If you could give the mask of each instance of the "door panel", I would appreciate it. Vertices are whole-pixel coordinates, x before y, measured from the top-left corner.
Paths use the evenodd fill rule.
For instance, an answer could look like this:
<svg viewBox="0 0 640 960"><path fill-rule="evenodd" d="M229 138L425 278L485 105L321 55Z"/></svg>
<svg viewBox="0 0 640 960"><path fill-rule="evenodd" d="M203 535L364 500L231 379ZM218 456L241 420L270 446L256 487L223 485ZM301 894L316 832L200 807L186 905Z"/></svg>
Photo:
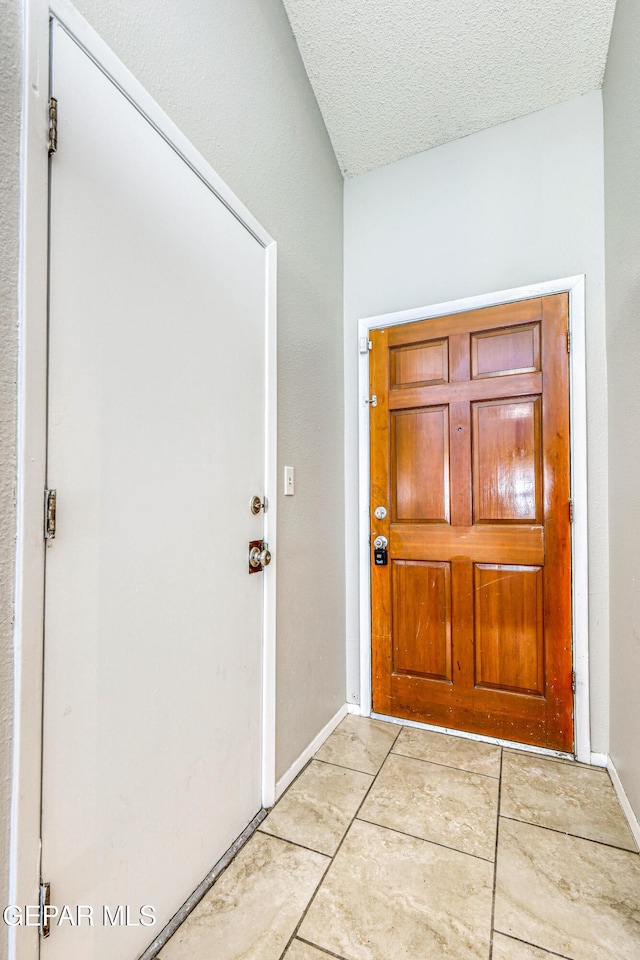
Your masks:
<svg viewBox="0 0 640 960"><path fill-rule="evenodd" d="M566 338L568 317L568 297L561 295L372 331L371 390L379 400L371 412L371 531L389 540L389 566L372 566L372 633L373 705L377 712L563 750L573 747L568 363ZM391 510L384 520L377 520L373 512L380 504Z"/></svg>
<svg viewBox="0 0 640 960"><path fill-rule="evenodd" d="M476 523L500 521L541 523L541 470L540 397L514 400L490 401L472 405L473 487L474 519Z"/></svg>
<svg viewBox="0 0 640 960"><path fill-rule="evenodd" d="M262 536L262 516L252 516L248 502L264 485L265 251L240 222L77 45L57 24L53 32L53 91L59 102L59 146L51 165L51 239L48 481L58 491L58 531L47 544L46 565L42 866L55 904L92 904L96 923L91 927L54 926L41 948L44 960L129 960L146 947L261 807L261 683L263 576L248 576L247 545ZM102 904L113 910L128 903L134 923L142 904L156 907L157 927L102 925Z"/></svg>
<svg viewBox="0 0 640 960"><path fill-rule="evenodd" d="M392 415L392 436L394 472L393 497L395 519L400 522L413 521L449 521L449 431L447 407L426 408L416 411L403 411Z"/></svg>
<svg viewBox="0 0 640 960"><path fill-rule="evenodd" d="M435 679L451 681L451 576L450 563L417 561L393 561L393 606L395 613L393 666L396 673L418 674Z"/></svg>
<svg viewBox="0 0 640 960"><path fill-rule="evenodd" d="M540 370L540 330L538 324L523 326L517 329L487 333L473 334L471 340L472 378L477 379L489 376L501 376L532 372Z"/></svg>
<svg viewBox="0 0 640 960"><path fill-rule="evenodd" d="M544 695L544 639L542 567L521 567L493 564L474 564L476 672L475 685L508 691Z"/></svg>
<svg viewBox="0 0 640 960"><path fill-rule="evenodd" d="M430 343L420 344L397 348L391 352L391 388L396 387L417 384L442 383L448 381L448 340L440 340Z"/></svg>

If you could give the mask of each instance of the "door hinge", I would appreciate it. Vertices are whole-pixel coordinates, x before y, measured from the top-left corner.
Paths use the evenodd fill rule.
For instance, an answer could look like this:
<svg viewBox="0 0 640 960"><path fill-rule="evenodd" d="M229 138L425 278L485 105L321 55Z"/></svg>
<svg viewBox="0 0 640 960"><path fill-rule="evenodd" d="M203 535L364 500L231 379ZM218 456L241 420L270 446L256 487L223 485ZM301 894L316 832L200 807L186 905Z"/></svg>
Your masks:
<svg viewBox="0 0 640 960"><path fill-rule="evenodd" d="M570 330L567 330L567 335L566 333L567 341L567 353L570 354L571 346L571 335Z"/></svg>
<svg viewBox="0 0 640 960"><path fill-rule="evenodd" d="M50 886L50 882L41 882L40 886L39 905L39 932L41 937L45 938L49 937L51 930L50 919L51 913L50 909L51 903Z"/></svg>
<svg viewBox="0 0 640 960"><path fill-rule="evenodd" d="M45 539L51 539L55 538L56 530L56 507L57 491L54 489L46 489L45 494L44 536Z"/></svg>
<svg viewBox="0 0 640 960"><path fill-rule="evenodd" d="M57 99L52 97L49 99L49 121L48 144L48 154L50 156L57 151Z"/></svg>
<svg viewBox="0 0 640 960"><path fill-rule="evenodd" d="M572 692L576 693L576 675L575 671L572 671L571 679L572 681Z"/></svg>
<svg viewBox="0 0 640 960"><path fill-rule="evenodd" d="M573 524L574 520L574 512L573 501L571 498L569 501L569 520L570 524Z"/></svg>
<svg viewBox="0 0 640 960"><path fill-rule="evenodd" d="M367 336L363 336L359 338L359 350L360 354L367 354L372 348L372 342Z"/></svg>

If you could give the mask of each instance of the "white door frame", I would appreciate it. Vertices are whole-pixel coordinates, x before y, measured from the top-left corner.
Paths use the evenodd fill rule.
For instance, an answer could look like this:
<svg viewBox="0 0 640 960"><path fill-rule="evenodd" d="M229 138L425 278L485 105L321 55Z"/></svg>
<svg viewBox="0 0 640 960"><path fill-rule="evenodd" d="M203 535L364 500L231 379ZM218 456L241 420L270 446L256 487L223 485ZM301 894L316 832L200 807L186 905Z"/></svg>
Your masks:
<svg viewBox="0 0 640 960"><path fill-rule="evenodd" d="M470 311L512 302L563 293L569 294L569 326L571 334L570 369L571 484L574 521L572 527L572 585L573 657L576 685L574 705L575 755L580 762L591 763L590 732L588 586L587 448L585 290L585 276L581 275L438 304L358 320L358 334L361 347L367 348L370 330ZM360 601L360 713L366 716L372 715L371 665L370 505L369 360L368 349L359 355L359 567ZM518 745L522 749L557 754L543 749ZM473 739L508 742L464 733Z"/></svg>
<svg viewBox="0 0 640 960"><path fill-rule="evenodd" d="M37 904L40 869L41 752L42 736L44 575L43 505L46 470L48 228L48 170L47 145L50 56L50 18L54 17L195 173L251 233L265 250L266 283L265 306L266 338L265 374L265 490L269 507L264 516L264 534L274 558L264 578L262 674L262 806L272 806L275 799L275 680L277 441L276 243L68 0L27 0L25 14L26 41L24 55L22 156L21 161L21 263L19 316L17 542L14 642L15 694L9 904ZM20 960L36 960L39 954L38 928L9 928L9 959L17 960L20 939Z"/></svg>

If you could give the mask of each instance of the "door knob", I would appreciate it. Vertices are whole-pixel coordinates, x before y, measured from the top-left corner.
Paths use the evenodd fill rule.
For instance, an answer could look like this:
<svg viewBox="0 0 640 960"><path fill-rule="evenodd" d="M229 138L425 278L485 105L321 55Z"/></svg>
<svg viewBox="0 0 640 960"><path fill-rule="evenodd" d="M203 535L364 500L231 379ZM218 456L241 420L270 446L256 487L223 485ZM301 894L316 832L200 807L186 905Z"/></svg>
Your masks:
<svg viewBox="0 0 640 960"><path fill-rule="evenodd" d="M268 543L257 541L250 543L249 560L249 573L259 572L271 563L271 554L268 548Z"/></svg>
<svg viewBox="0 0 640 960"><path fill-rule="evenodd" d="M388 545L388 539L384 536L380 535L375 538L373 546L374 546L374 565L379 566L386 566L388 563L388 555L387 551Z"/></svg>

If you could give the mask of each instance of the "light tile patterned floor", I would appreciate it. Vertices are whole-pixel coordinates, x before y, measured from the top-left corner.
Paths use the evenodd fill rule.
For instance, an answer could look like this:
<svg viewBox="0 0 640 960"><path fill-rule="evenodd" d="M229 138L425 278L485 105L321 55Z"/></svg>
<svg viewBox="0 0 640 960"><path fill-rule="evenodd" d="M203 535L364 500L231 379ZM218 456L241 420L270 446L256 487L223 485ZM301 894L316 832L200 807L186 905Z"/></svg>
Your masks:
<svg viewBox="0 0 640 960"><path fill-rule="evenodd" d="M606 771L412 728L348 716L321 748L254 835L161 952L161 960L403 960L636 960L640 957L640 857Z"/></svg>

